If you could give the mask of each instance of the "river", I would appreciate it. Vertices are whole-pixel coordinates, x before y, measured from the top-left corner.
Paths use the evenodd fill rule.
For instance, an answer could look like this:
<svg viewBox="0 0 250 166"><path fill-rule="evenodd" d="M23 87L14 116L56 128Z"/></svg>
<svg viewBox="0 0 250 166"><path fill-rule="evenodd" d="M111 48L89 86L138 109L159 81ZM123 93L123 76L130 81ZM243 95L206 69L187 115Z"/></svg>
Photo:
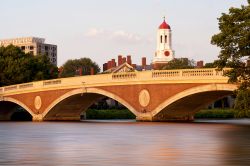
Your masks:
<svg viewBox="0 0 250 166"><path fill-rule="evenodd" d="M28 165L32 166L37 165L41 165L45 166L54 165L66 166L71 165L96 166L128 166L132 165L139 166L185 166L194 165L205 166L218 165L222 166L235 165L250 165L250 120L243 120L220 121L210 120L202 120L191 123L173 123L121 121L96 121L72 122L0 122L0 165Z"/></svg>

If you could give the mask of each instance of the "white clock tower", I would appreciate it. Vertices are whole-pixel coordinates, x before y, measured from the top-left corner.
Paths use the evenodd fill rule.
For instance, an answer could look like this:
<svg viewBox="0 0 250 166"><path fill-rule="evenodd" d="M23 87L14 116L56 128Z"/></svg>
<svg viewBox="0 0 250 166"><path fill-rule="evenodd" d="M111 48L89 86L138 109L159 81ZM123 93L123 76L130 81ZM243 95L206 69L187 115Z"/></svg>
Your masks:
<svg viewBox="0 0 250 166"><path fill-rule="evenodd" d="M165 16L163 22L159 27L157 33L157 47L154 58L153 59L153 64L155 67L153 68L159 68L159 66L162 66L166 64L173 59L174 59L174 52L172 49L172 41L171 30L170 26L166 23L165 18Z"/></svg>

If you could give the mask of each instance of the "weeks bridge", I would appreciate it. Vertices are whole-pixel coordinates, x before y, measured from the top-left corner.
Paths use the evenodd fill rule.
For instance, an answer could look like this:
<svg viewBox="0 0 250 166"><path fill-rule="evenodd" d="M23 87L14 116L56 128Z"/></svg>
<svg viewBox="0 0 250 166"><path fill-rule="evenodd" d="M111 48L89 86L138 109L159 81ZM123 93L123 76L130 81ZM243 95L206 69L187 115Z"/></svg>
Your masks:
<svg viewBox="0 0 250 166"><path fill-rule="evenodd" d="M87 76L75 77L33 82L22 84L3 87L0 87L0 120L10 120L11 116L15 112L14 108L18 105L22 107L31 114L33 121L62 120L80 120L80 114L85 111L95 102L104 97L108 97L117 101L129 109L135 115L137 120L142 121L156 121L179 120L191 120L194 114L201 109L205 107L212 102L231 94L238 87L234 84L228 84L228 78L222 75L227 70L218 71L215 69L185 69L181 70L171 70L132 72L123 73L103 74Z"/></svg>

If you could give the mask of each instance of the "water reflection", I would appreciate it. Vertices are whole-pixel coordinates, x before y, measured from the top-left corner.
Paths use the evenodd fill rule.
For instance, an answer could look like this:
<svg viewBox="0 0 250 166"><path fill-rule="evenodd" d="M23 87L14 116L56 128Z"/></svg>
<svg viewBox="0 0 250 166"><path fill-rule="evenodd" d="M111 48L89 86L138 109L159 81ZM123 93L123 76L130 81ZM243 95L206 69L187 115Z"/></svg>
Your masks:
<svg viewBox="0 0 250 166"><path fill-rule="evenodd" d="M222 137L225 141L225 146L224 144L223 150L225 153L224 160L225 165L249 165L250 161L250 127L249 125L246 125L242 126L231 126L230 129L223 132Z"/></svg>
<svg viewBox="0 0 250 166"><path fill-rule="evenodd" d="M12 123L8 122L0 122L0 165L94 165L109 165L152 165L157 166L170 165L247 165L250 161L250 129L248 125L225 124L212 123L146 123L124 122L114 122L110 123L102 122L97 123L93 122L66 123L60 122L45 122L41 123L23 122Z"/></svg>

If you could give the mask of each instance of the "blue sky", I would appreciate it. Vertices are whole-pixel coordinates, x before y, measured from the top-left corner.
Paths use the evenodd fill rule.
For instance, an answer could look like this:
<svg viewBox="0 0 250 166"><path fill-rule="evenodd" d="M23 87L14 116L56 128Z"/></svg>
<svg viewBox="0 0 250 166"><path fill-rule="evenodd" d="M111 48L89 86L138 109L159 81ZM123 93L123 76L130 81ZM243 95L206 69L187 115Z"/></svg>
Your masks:
<svg viewBox="0 0 250 166"><path fill-rule="evenodd" d="M239 7L247 4L247 0L191 0L187 1L179 0L107 0L44 0L40 1L28 0L1 0L0 5L0 16L1 20L0 29L0 39L31 36L46 38L46 42L58 45L58 66L62 65L66 60L84 57L88 57L96 61L101 67L103 63L112 58L117 58L117 54L126 55L132 55L132 59L133 63L141 64L141 56L147 57L147 64L151 61L156 48L156 32L158 27L161 23L164 15L166 16L166 20L172 29L173 43L173 48L177 57L186 57L196 60L203 60L206 62L210 62L217 58L220 49L210 44L211 35L218 33L218 23L217 18L220 17L222 12L228 12L229 7Z"/></svg>

